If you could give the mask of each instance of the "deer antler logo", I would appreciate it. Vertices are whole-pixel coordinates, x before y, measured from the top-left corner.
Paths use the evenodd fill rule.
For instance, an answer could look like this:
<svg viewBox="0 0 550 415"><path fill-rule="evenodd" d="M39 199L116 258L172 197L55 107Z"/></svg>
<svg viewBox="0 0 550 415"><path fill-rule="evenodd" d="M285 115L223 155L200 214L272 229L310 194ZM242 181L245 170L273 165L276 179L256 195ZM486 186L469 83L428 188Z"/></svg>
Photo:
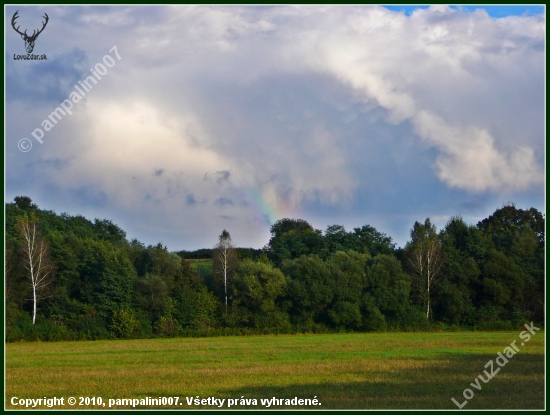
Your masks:
<svg viewBox="0 0 550 415"><path fill-rule="evenodd" d="M27 35L27 30L24 32L19 31L19 26L15 27L16 21L18 17L18 11L16 11L13 16L11 22L14 29L17 33L21 35L21 36L25 42L25 48L29 54L33 52L35 42L40 33L44 30L49 20L48 14L44 13L45 22L43 22L43 27L39 30L34 30L32 35L30 36Z"/></svg>

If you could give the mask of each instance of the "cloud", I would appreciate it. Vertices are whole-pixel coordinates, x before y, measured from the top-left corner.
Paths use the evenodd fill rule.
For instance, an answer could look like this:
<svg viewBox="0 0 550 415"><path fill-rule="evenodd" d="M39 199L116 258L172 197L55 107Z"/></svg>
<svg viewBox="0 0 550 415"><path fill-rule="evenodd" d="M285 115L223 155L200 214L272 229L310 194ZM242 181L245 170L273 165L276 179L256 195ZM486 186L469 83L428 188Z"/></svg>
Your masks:
<svg viewBox="0 0 550 415"><path fill-rule="evenodd" d="M414 117L415 131L430 144L438 148L441 153L437 156L436 163L439 178L450 186L478 192L490 190L497 191L521 190L537 185L543 184L544 175L534 156L534 149L527 147L520 147L510 155L504 155L495 148L495 140L487 130L474 127L464 128L450 126L441 118L425 112L421 112Z"/></svg>
<svg viewBox="0 0 550 415"><path fill-rule="evenodd" d="M474 102L479 94L487 95L498 94L497 88L507 88L502 82L491 92L492 84L480 83L497 74L504 74L517 65L525 66L525 60L539 63L534 72L539 80L543 77L540 45L545 34L541 16L532 19L512 17L495 21L482 10L472 13L462 13L444 6L436 6L425 10L419 9L409 18L382 9L372 8L365 13L345 16L348 23L327 39L319 33L318 41L311 46L319 51L314 66L319 70L328 70L355 90L364 94L364 102L373 101L387 111L387 122L398 124L407 121L412 123L415 131L425 143L437 149L439 154L435 163L438 177L450 186L472 191L500 190L504 189L525 190L543 182L543 169L534 156L534 148L518 144L506 154L495 146L495 139L478 119L461 119L464 115L449 111L460 111L464 109L450 107L448 111L440 111L439 94L451 102L457 85L471 93L469 99ZM453 127L445 124L442 114L456 120ZM517 141L518 137L503 136L502 141ZM485 108L483 115L495 116ZM521 137L522 144L531 140L527 137ZM510 112L513 103L508 102ZM475 91L481 84L481 91ZM428 96L423 90L430 91Z"/></svg>
<svg viewBox="0 0 550 415"><path fill-rule="evenodd" d="M515 197L543 204L544 156L544 69L545 15L492 18L482 9L471 12L441 6L418 9L407 15L376 6L313 6L239 7L199 6L165 7L48 7L51 23L40 38L41 46L49 51L44 66L6 59L7 195L29 193L35 200L65 211L64 202L76 213L112 215L142 239L161 238L172 247L210 246L231 217L232 235L238 244L260 246L267 242L269 224L284 216L312 218L345 225L348 229L370 223L391 235L395 224L422 219L414 215L444 217L465 212L474 216ZM122 58L76 106L73 114L62 119L28 154L19 153L15 144L37 127L108 52L116 44ZM8 32L6 48L10 51L22 48L20 38ZM28 8L39 14L43 8Z"/></svg>
<svg viewBox="0 0 550 415"><path fill-rule="evenodd" d="M95 186L88 185L86 186L80 186L70 191L72 197L89 206L97 207L101 207L107 204L107 196L105 192L96 188Z"/></svg>
<svg viewBox="0 0 550 415"><path fill-rule="evenodd" d="M88 75L86 67L88 64L86 53L78 48L62 54L42 62L42 65L21 65L19 68L12 65L7 65L6 78L6 98L11 101L16 100L21 100L32 106L36 106L45 103L59 103L68 97L66 91L83 78ZM38 78L42 82L35 82ZM29 100L30 96L34 99Z"/></svg>
<svg viewBox="0 0 550 415"><path fill-rule="evenodd" d="M58 170L62 170L66 169L69 165L70 161L69 159L63 159L56 157L52 158L46 159L41 159L28 163L27 168L32 169L37 172L41 170L49 170L53 169Z"/></svg>
<svg viewBox="0 0 550 415"><path fill-rule="evenodd" d="M234 205L234 202L230 199L222 197L217 199L214 202L215 205L221 206Z"/></svg>
<svg viewBox="0 0 550 415"><path fill-rule="evenodd" d="M214 181L218 184L221 184L228 181L231 174L228 170L223 170L225 171L218 171L214 173L205 173L204 178L202 179L207 180Z"/></svg>

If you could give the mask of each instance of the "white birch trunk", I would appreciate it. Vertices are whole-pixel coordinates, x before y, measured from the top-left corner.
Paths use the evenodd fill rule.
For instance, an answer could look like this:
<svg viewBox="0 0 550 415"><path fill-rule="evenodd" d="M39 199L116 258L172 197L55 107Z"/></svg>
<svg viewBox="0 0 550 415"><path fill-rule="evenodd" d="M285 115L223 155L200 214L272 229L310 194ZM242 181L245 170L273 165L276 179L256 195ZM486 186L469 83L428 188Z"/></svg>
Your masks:
<svg viewBox="0 0 550 415"><path fill-rule="evenodd" d="M51 268L47 263L46 257L48 248L44 245L44 241L40 238L36 219L25 217L18 224L20 233L25 243L24 256L25 267L29 272L33 294L33 311L32 320L34 325L36 321L37 311L37 306L40 291L52 281L49 278Z"/></svg>
<svg viewBox="0 0 550 415"><path fill-rule="evenodd" d="M236 260L233 243L229 234L225 229L220 236L219 242L215 247L216 251L215 258L218 261L216 267L215 272L223 279L225 306L225 313L227 316L228 306L228 280L231 276L231 272L234 270L235 264L235 258Z"/></svg>

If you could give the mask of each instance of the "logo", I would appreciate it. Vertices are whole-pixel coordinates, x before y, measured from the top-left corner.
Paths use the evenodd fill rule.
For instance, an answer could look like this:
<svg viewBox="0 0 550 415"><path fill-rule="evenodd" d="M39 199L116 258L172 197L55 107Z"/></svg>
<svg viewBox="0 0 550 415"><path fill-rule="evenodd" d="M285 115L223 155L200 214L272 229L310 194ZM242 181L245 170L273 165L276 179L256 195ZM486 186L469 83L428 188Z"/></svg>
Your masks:
<svg viewBox="0 0 550 415"><path fill-rule="evenodd" d="M49 19L48 14L44 13L45 22L43 22L43 27L39 30L33 30L33 34L31 36L27 35L27 29L23 32L19 31L19 26L16 27L16 20L19 16L18 15L18 11L16 11L13 16L11 21L13 29L19 34L20 34L25 43L25 47L28 54L32 53L34 48L35 42L40 33L43 31L47 24Z"/></svg>

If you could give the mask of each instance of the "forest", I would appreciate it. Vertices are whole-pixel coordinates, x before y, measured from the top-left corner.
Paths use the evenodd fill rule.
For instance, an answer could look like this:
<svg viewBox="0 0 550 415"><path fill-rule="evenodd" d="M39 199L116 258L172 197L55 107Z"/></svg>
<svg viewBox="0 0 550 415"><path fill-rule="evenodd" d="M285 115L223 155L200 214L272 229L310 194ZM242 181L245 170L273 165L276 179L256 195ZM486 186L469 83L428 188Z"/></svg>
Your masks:
<svg viewBox="0 0 550 415"><path fill-rule="evenodd" d="M238 248L225 228L210 248L193 251L170 252L162 243L146 246L136 239L128 240L124 231L110 220L85 218L41 209L27 196L19 196L5 206L5 334L7 342L77 340L263 334L433 330L491 330L514 329L530 321L544 325L545 251L545 216L535 208L524 210L509 202L475 225L466 223L460 216L453 216L440 231L427 218L412 224L409 242L402 248L397 248L391 238L368 225L348 231L341 225L330 225L323 232L302 219L281 218L271 226L271 238L262 249Z"/></svg>

